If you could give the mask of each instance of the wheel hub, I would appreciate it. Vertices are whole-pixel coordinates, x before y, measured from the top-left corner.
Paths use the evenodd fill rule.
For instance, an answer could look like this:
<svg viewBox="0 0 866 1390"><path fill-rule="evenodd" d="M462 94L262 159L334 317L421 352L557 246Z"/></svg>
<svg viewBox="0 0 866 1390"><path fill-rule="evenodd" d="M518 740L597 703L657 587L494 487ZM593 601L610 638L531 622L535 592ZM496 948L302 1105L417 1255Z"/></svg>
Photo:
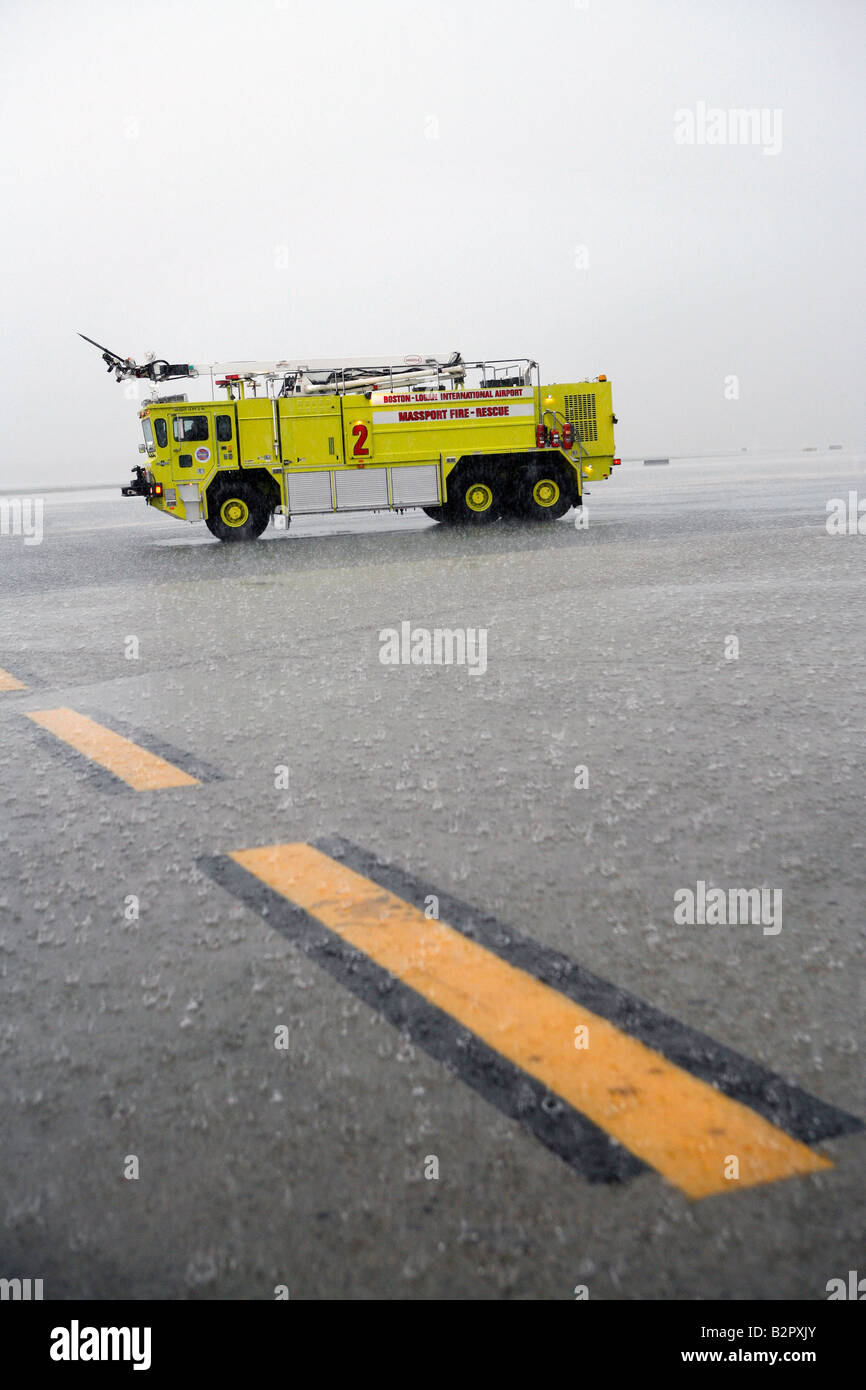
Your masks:
<svg viewBox="0 0 866 1390"><path fill-rule="evenodd" d="M560 488L554 479L541 479L534 484L532 496L535 504L546 509L555 505L560 496Z"/></svg>
<svg viewBox="0 0 866 1390"><path fill-rule="evenodd" d="M481 483L474 483L466 490L466 504L474 512L478 513L486 511L490 508L493 502L493 491L488 485Z"/></svg>
<svg viewBox="0 0 866 1390"><path fill-rule="evenodd" d="M224 524L233 528L240 528L247 522L250 513L247 504L240 498L229 498L224 501L220 509L220 517Z"/></svg>

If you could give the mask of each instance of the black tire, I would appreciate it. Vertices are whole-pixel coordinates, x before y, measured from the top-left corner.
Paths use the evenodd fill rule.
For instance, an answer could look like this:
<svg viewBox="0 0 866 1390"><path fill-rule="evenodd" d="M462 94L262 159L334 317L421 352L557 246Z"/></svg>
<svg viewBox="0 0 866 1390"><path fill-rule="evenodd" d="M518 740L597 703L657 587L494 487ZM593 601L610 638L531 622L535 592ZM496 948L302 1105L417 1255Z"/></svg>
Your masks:
<svg viewBox="0 0 866 1390"><path fill-rule="evenodd" d="M441 505L435 506L422 506L421 510L430 518L438 522L444 520L445 507Z"/></svg>
<svg viewBox="0 0 866 1390"><path fill-rule="evenodd" d="M238 543L257 539L266 528L270 517L270 507L260 491L251 483L240 477L235 480L221 479L218 486L208 493L208 514L205 525L218 540L228 543Z"/></svg>
<svg viewBox="0 0 866 1390"><path fill-rule="evenodd" d="M516 514L527 519L541 521L553 521L563 517L576 501L574 481L568 477L568 471L559 460L551 457L550 461L534 461L520 470L515 482L513 497L513 509Z"/></svg>
<svg viewBox="0 0 866 1390"><path fill-rule="evenodd" d="M478 460L467 459L459 463L447 480L448 498L445 509L446 519L455 524L476 526L489 524L501 518L506 501L506 489L505 476L501 469L484 459Z"/></svg>

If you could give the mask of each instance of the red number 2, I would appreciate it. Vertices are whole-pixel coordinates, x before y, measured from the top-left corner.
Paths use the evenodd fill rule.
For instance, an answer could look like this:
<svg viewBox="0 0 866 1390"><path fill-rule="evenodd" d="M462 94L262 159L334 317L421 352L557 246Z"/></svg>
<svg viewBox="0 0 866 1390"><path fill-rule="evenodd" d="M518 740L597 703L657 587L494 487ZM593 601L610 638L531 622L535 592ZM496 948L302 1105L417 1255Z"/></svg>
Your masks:
<svg viewBox="0 0 866 1390"><path fill-rule="evenodd" d="M353 450L353 457L360 457L369 456L369 450L365 447L368 435L368 429L366 425L362 423L356 423L352 429L352 434L356 440Z"/></svg>

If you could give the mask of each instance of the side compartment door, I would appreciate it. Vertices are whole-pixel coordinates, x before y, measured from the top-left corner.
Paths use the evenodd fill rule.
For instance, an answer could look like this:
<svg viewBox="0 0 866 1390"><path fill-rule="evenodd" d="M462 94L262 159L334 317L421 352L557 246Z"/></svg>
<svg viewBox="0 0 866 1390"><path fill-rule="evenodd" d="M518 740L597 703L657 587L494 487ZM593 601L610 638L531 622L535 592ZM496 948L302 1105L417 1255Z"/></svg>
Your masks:
<svg viewBox="0 0 866 1390"><path fill-rule="evenodd" d="M284 467L301 470L343 467L343 454L339 398L331 397L303 399L291 398L280 406L280 431Z"/></svg>

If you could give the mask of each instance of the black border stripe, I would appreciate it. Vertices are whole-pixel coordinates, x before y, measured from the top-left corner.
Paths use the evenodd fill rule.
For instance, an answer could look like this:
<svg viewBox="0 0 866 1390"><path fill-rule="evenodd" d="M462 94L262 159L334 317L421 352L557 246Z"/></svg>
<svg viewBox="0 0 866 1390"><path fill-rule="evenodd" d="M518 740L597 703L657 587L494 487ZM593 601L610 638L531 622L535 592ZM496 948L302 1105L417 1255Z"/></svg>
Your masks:
<svg viewBox="0 0 866 1390"><path fill-rule="evenodd" d="M113 794L125 793L136 794L133 788L108 769L94 761L47 729L31 720L28 720L35 742L52 762L74 774L76 781L96 790Z"/></svg>
<svg viewBox="0 0 866 1390"><path fill-rule="evenodd" d="M315 840L314 847L423 910L426 896L437 893L441 919L502 959L532 975L663 1055L671 1062L752 1109L796 1139L809 1143L860 1131L864 1125L860 1119L813 1096L764 1067L665 1014L630 993L589 972L568 957L525 936L512 927L446 893L438 892L406 871L392 865L337 835Z"/></svg>
<svg viewBox="0 0 866 1390"><path fill-rule="evenodd" d="M451 1016L435 1006L311 916L229 858L218 856L197 859L198 867L292 941L311 960L384 1017L407 1038L445 1066L492 1105L530 1131L545 1146L592 1183L619 1183L649 1170L647 1166L587 1118L524 1071L494 1051Z"/></svg>
<svg viewBox="0 0 866 1390"><path fill-rule="evenodd" d="M190 753L162 740L150 732L113 715L108 716L97 710L82 708L78 711L112 731L128 739L144 750L162 758L202 782L208 782L225 780L225 774L207 762Z"/></svg>
<svg viewBox="0 0 866 1390"><path fill-rule="evenodd" d="M52 708L68 708L132 742L144 751L159 757L203 783L225 780L224 774L206 762L155 737L151 733L114 716L108 716L90 706L53 706ZM46 749L52 750L55 758L80 772L86 769L90 775L90 780L104 790L133 792L139 796L147 794L147 789L136 789L119 776L69 743L59 735L27 716L42 712L42 707L20 712L37 736L37 741ZM184 790L184 788L153 788L161 794L169 790ZM22 695L29 692L21 691L15 693Z"/></svg>

